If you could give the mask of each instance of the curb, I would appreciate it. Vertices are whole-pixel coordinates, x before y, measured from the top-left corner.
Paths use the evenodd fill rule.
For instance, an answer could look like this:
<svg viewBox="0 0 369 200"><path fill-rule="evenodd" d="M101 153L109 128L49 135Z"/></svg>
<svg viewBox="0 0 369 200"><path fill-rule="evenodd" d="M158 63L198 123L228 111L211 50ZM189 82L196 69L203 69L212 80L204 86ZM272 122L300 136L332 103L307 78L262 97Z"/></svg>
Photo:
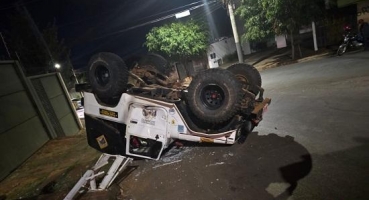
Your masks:
<svg viewBox="0 0 369 200"><path fill-rule="evenodd" d="M328 52L320 54L310 56L303 58L295 60L291 60L283 62L270 62L270 64L266 64L258 66L254 66L258 71L262 71L268 69L274 68L276 67L285 66L293 64L306 62L320 59L335 56L331 54L333 53Z"/></svg>

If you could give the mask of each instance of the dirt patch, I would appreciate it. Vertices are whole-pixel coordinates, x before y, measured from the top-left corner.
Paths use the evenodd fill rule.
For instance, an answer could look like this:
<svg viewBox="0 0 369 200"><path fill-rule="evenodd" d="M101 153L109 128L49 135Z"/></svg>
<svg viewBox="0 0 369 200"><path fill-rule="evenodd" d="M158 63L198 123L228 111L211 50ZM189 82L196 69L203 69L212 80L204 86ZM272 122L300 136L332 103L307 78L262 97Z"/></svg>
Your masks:
<svg viewBox="0 0 369 200"><path fill-rule="evenodd" d="M37 200L37 196L48 195L50 199L55 199L50 197L50 194L57 193L67 193L74 185L88 168L92 166L101 154L92 148L88 146L85 132L83 132L78 135L50 141L32 156L16 170L4 180L0 184L0 195L6 195L7 199L22 199L32 197Z"/></svg>

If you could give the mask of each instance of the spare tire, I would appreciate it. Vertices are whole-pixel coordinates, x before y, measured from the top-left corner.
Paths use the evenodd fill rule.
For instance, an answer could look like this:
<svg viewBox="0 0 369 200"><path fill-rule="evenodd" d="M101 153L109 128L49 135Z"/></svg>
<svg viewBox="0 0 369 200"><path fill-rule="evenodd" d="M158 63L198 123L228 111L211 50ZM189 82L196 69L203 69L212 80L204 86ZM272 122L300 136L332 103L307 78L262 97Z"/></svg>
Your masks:
<svg viewBox="0 0 369 200"><path fill-rule="evenodd" d="M163 57L160 55L152 53L151 53L142 57L138 62L139 66L150 65L150 66L154 66L157 71L163 74L166 74L169 68L169 64L167 60Z"/></svg>
<svg viewBox="0 0 369 200"><path fill-rule="evenodd" d="M103 99L107 99L119 96L126 91L127 84L128 80L128 71L124 62L118 55L112 53L104 52L96 54L91 58L89 62L88 77L92 90L98 97Z"/></svg>
<svg viewBox="0 0 369 200"><path fill-rule="evenodd" d="M226 70L220 69L210 69L199 73L198 75L194 77L188 88L187 98L187 102L191 111L192 111L194 115L205 122L214 123L212 124L224 122L231 118L239 111L243 93L242 90L242 84L236 79L235 75L230 72Z"/></svg>
<svg viewBox="0 0 369 200"><path fill-rule="evenodd" d="M254 67L250 65L242 63L237 63L227 68L227 70L231 71L232 73L236 75L237 79L243 84L242 88L251 92L256 95L258 95L262 83L261 76L258 70Z"/></svg>

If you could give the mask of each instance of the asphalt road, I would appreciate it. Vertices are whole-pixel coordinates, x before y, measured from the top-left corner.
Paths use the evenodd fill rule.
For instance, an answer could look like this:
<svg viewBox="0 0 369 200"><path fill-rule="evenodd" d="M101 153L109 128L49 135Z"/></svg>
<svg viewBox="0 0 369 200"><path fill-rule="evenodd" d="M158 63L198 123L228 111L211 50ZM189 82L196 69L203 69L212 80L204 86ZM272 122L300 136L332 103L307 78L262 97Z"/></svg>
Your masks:
<svg viewBox="0 0 369 200"><path fill-rule="evenodd" d="M143 160L135 161L131 173L120 183L125 199L151 200L158 199L186 199L195 200L199 199L252 200L277 199L326 200L349 199L369 199L369 52L359 52L345 55L341 57L333 57L266 70L261 73L266 97L272 97L272 102L262 122L247 139L245 143L228 146L189 144L181 149L172 149L159 161L151 161Z"/></svg>

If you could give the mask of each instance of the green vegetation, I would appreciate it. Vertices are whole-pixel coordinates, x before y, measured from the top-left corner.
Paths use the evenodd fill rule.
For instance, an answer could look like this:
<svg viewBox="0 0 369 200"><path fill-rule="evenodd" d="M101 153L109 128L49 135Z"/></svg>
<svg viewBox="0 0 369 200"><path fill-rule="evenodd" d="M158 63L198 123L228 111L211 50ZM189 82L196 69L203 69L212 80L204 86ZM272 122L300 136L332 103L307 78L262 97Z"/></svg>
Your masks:
<svg viewBox="0 0 369 200"><path fill-rule="evenodd" d="M324 0L310 0L308 1L302 0L241 0L241 5L237 8L236 13L244 22L245 32L241 38L253 41L257 40L261 40L275 34L276 35L286 34L290 36L292 51L292 57L294 60L294 41L293 36L303 25L309 25L312 21L316 20L323 15L324 7Z"/></svg>
<svg viewBox="0 0 369 200"><path fill-rule="evenodd" d="M187 22L177 22L153 28L146 36L146 45L149 51L164 54L170 57L181 59L205 54L208 46L208 34L206 30L204 30L200 24L192 20Z"/></svg>

